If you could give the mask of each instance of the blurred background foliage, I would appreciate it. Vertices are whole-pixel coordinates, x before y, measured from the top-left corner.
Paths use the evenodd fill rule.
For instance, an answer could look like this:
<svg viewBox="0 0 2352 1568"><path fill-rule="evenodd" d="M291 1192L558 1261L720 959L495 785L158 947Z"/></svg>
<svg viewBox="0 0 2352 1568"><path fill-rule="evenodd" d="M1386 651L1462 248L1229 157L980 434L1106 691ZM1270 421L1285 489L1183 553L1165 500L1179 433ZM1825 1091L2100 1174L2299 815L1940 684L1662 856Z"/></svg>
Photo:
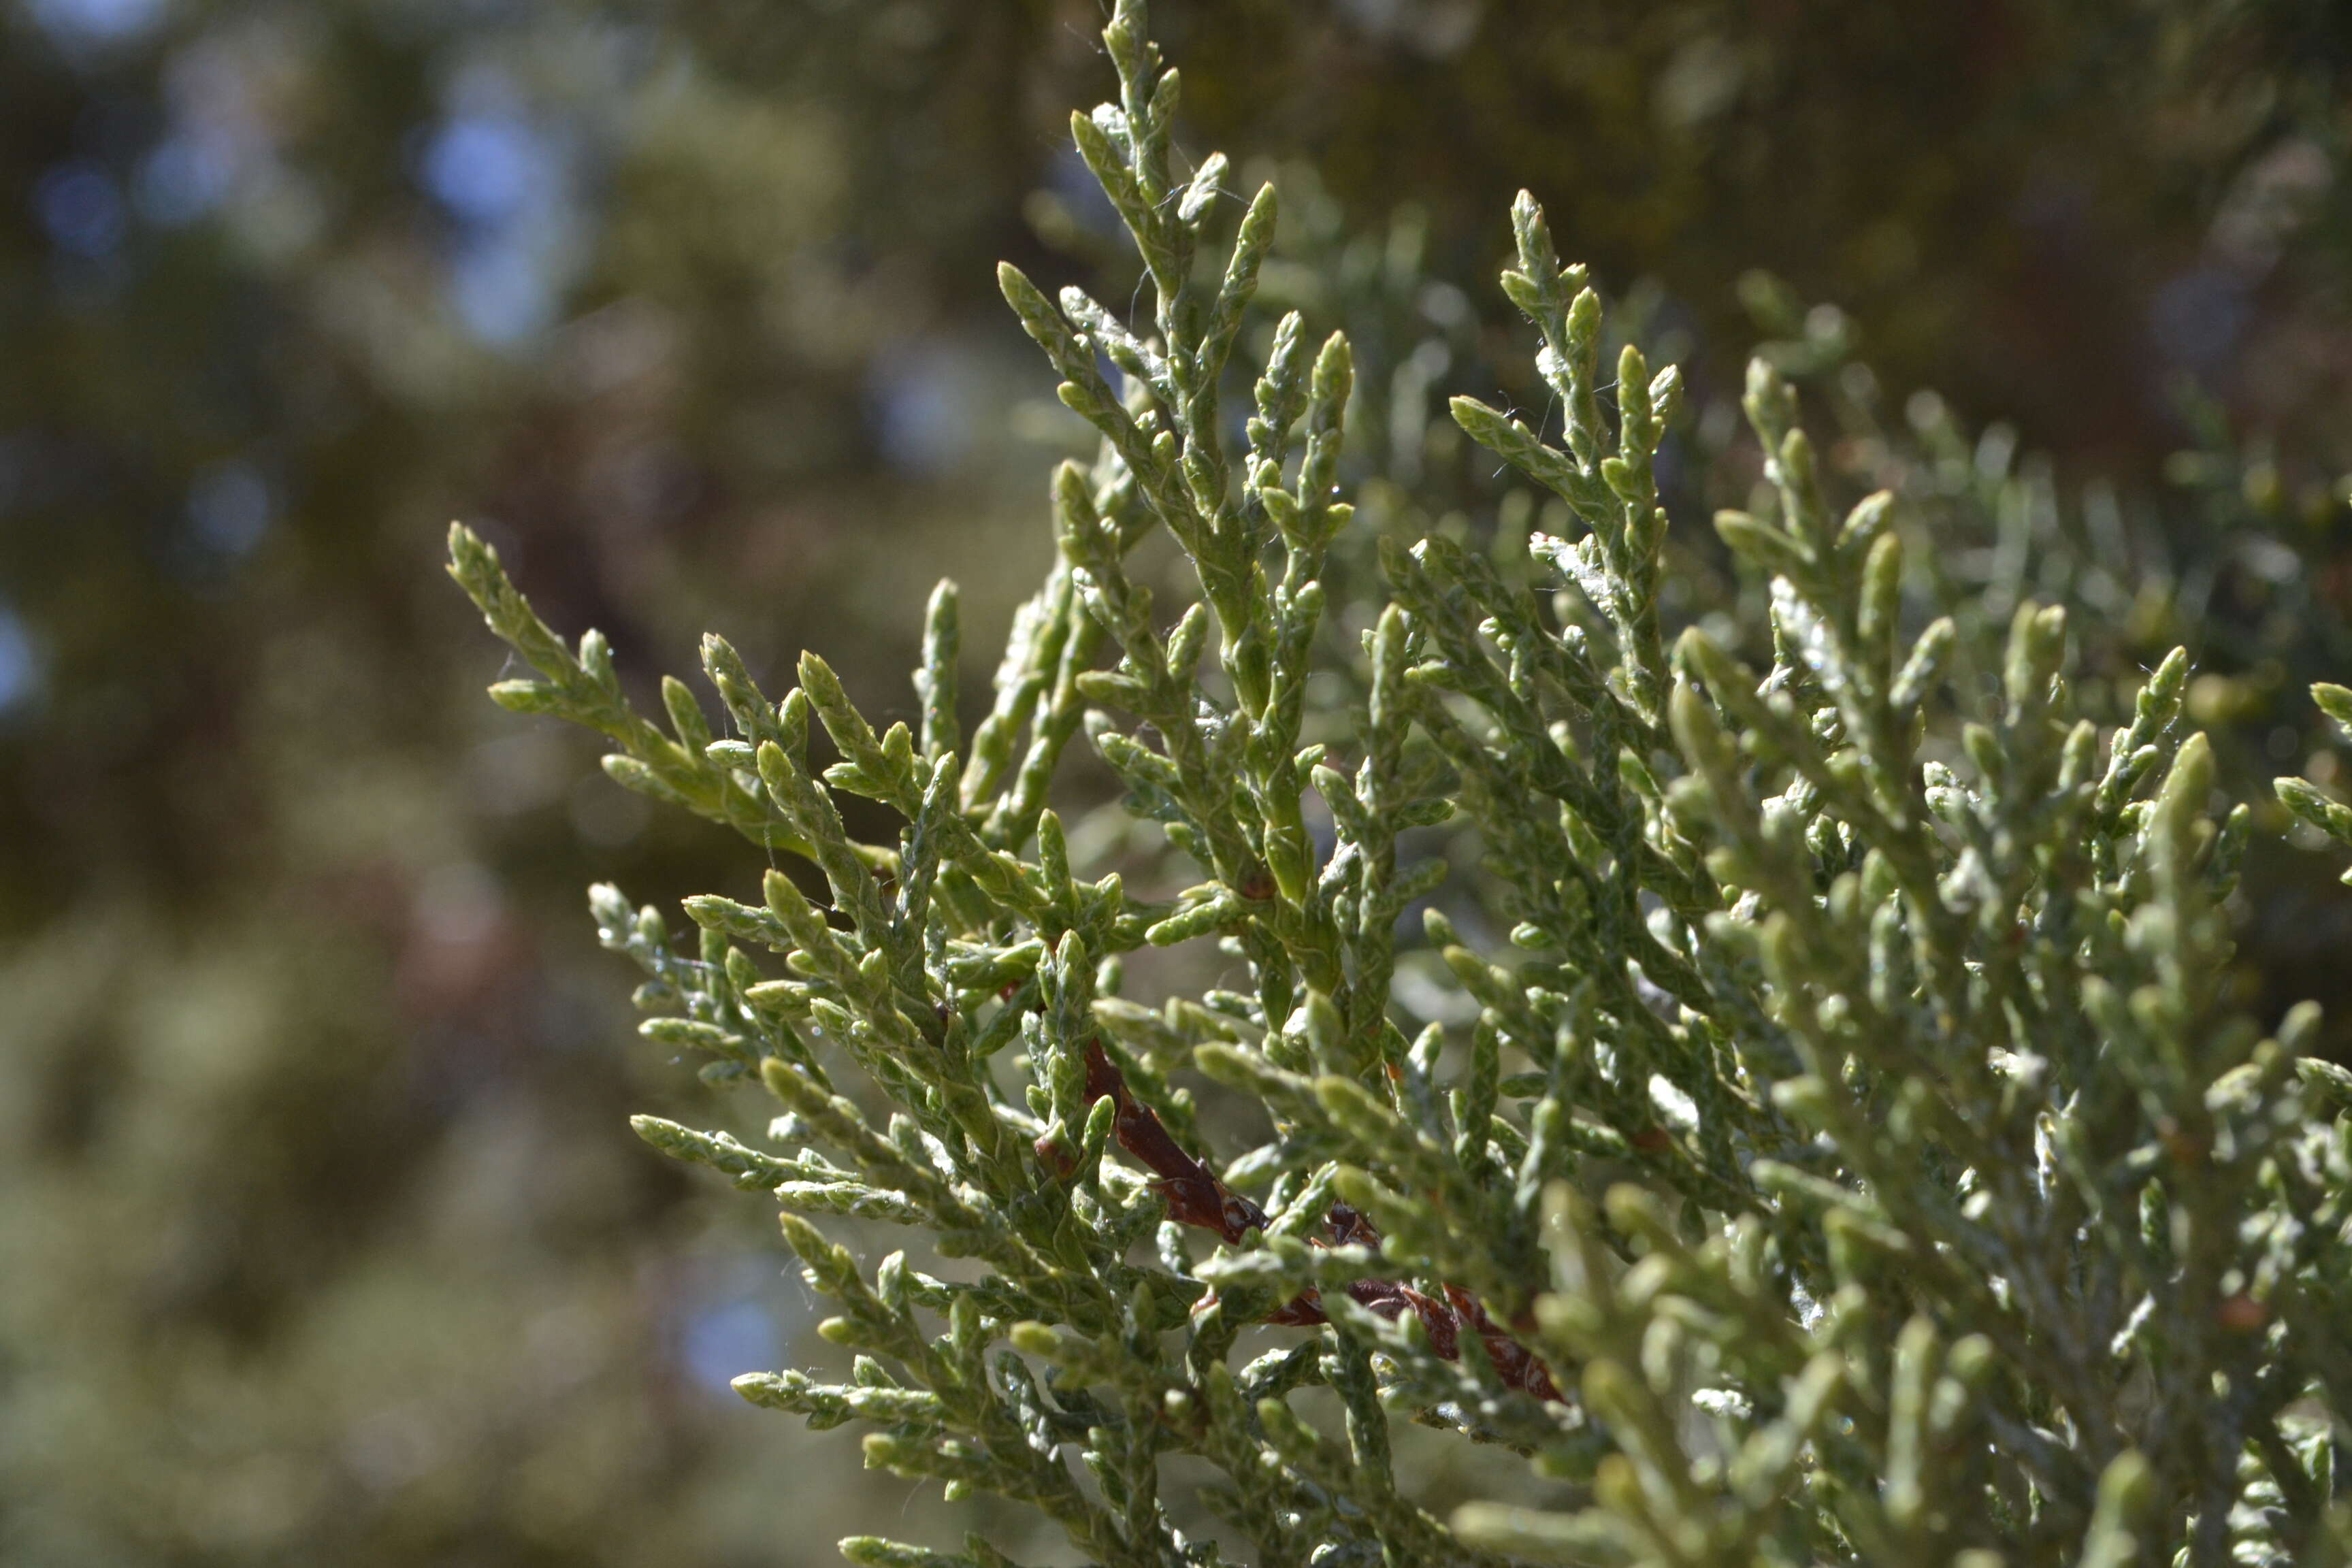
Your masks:
<svg viewBox="0 0 2352 1568"><path fill-rule="evenodd" d="M437 566L448 518L480 526L557 625L604 626L634 679L690 665L695 635L719 628L767 670L821 647L873 712L899 710L924 590L955 574L981 647L1047 562L1042 479L1072 434L992 289L996 258L1118 298L1130 282L1061 127L1108 84L1087 0L0 0L0 1562L31 1563L819 1563L854 1522L913 1535L956 1521L856 1469L854 1447L738 1407L725 1377L793 1354L806 1305L752 1205L700 1188L625 1136L625 1108L711 1118L694 1079L632 1038L625 974L589 941L582 887L610 877L641 900L752 888L755 870L718 830L655 814L604 780L579 742L489 707L497 654ZM1809 387L1843 480L1903 488L1929 580L2068 599L2085 635L2082 678L2116 689L2174 639L2207 656L2198 716L2228 731L2242 781L2271 767L2336 784L2341 754L2300 696L2304 680L2352 674L2344 471L2350 467L2352 14L2321 0L2007 0L1940 7L1679 0L1161 0L1155 26L1185 71L1194 145L1283 170L1289 205L1270 292L1355 335L1365 388L1353 464L1377 524L1508 534L1532 519L1431 415L1450 390L1536 392L1525 338L1491 292L1517 185L1696 388L1674 479L1684 613L1738 616L1756 597L1710 549L1706 508L1745 502L1756 467L1735 434L1738 370L1759 340ZM2324 867L2280 847L2258 857L2244 903L2250 993L2347 996Z"/></svg>

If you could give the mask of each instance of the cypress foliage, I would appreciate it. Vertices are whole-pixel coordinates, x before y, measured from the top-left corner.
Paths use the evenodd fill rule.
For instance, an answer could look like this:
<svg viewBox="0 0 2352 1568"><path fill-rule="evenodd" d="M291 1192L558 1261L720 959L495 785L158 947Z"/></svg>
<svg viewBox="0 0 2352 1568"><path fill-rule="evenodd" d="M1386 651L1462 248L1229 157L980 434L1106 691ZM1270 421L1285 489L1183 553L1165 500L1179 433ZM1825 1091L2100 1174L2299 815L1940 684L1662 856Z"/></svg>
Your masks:
<svg viewBox="0 0 2352 1568"><path fill-rule="evenodd" d="M1601 300L1522 195L1504 293L1533 322L1560 431L1461 398L1455 422L1574 521L1507 563L1442 536L1381 546L1378 588L1354 665L1333 671L1326 563L1353 514L1335 488L1352 384L1349 342L1281 320L1239 420L1224 408L1276 209L1262 189L1219 255L1225 161L1179 176L1170 145L1179 87L1126 0L1104 32L1121 92L1072 129L1146 268L1147 321L1002 268L1003 293L1102 444L1052 479L1058 561L1013 627L981 725L961 731L955 589L931 599L914 722L877 731L814 654L779 702L718 637L703 645L725 735L682 682L664 682L668 731L632 710L597 633L571 649L536 617L480 539L452 530L453 573L537 678L499 683L497 701L599 730L614 778L812 866L828 902L771 868L761 904L689 898L690 934L604 887L592 899L604 943L643 965L648 1037L709 1052L708 1079L752 1079L782 1106L769 1147L640 1117L647 1142L768 1194L856 1370L837 1385L790 1369L741 1377L745 1398L827 1425L861 1422L868 1464L1040 1509L1089 1562L1136 1566L1223 1560L1170 1522L1160 1461L1190 1454L1223 1473L1206 1500L1257 1562L2018 1564L2341 1561L2352 1526L2335 1489L2352 1406L2352 1075L2305 1054L2318 1020L2306 1005L2267 1033L2235 1006L2227 900L2253 816L2217 806L2213 754L2183 718L2189 660L2166 658L2111 730L2077 712L2064 609L2017 605L1989 718L1950 686L1954 621L1915 622L1891 495L1834 510L1789 384L1759 359L1745 398L1774 506L1716 520L1724 545L1771 583L1767 668L1666 614L1656 465L1682 387L1631 345L1608 361ZM1089 745L1200 880L1162 901L1076 860L1050 788L1076 743ZM1392 1417L1512 1447L1559 1483L1559 1508L1424 1511L1390 1456ZM1416 830L1452 821L1477 843L1481 903L1508 916L1508 951L1477 951L1429 900L1450 869ZM1248 986L1139 1004L1118 995L1124 953L1198 943L1232 954ZM1391 985L1417 924L1475 1022L1405 1032ZM859 1257L824 1234L834 1215L906 1226L967 1279ZM1186 1070L1271 1121L1255 1149L1212 1147ZM1183 551L1199 596L1171 621L1133 563L1158 529ZM956 1557L861 1537L842 1548L860 1564L1002 1564L978 1538ZM875 800L904 822L894 845L853 839L835 796ZM2352 810L2284 780L2287 807L2352 845ZM1327 1431L1291 1404L1323 1384L1345 1416ZM2321 706L2352 724L2352 692L2326 687ZM840 761L811 762L813 724Z"/></svg>

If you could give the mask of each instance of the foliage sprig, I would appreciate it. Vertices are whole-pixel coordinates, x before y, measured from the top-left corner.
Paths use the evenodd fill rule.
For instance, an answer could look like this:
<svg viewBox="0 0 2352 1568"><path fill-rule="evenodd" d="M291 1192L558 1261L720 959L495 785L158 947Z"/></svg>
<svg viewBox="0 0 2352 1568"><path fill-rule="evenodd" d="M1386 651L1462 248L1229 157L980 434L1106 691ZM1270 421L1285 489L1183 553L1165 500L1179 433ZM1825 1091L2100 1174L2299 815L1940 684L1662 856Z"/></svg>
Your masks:
<svg viewBox="0 0 2352 1568"><path fill-rule="evenodd" d="M723 640L704 648L730 733L667 681L667 733L633 711L595 633L572 651L539 622L478 538L452 531L453 572L539 679L493 688L504 706L588 724L613 742L612 776L807 863L806 880L772 869L758 904L689 899L690 956L657 912L597 889L603 939L645 968L648 1036L709 1052L711 1079L755 1076L782 1108L770 1150L645 1117L647 1142L775 1196L786 1240L837 1312L819 1331L858 1355L845 1384L792 1371L747 1374L745 1397L826 1425L863 1422L869 1464L1031 1504L1103 1564L1213 1563L1221 1546L1179 1529L1160 1462L1193 1455L1223 1473L1202 1498L1263 1563L1947 1563L2337 1562L2352 1534L2336 1495L2352 1407L2352 1077L2307 1055L2315 1010L2263 1029L2234 1006L2227 903L2252 817L2214 808L2211 752L2184 723L2185 655L2158 666L2118 732L2076 714L2064 611L2019 604L1989 722L1948 698L1954 623L1922 614L1890 493L1833 507L1793 389L1759 358L1744 400L1773 505L1716 520L1722 545L1770 584L1769 666L1665 617L1657 457L1677 423L1682 383L1630 345L1602 366L1603 303L1523 194L1503 291L1532 320L1560 430L1460 398L1461 429L1564 507L1576 536L1530 539L1541 587L1444 538L1381 542L1386 597L1366 617L1355 714L1316 708L1354 363L1343 335L1312 342L1297 312L1272 326L1238 442L1221 414L1275 226L1274 190L1260 190L1223 247L1225 161L1176 170L1178 81L1124 0L1104 34L1120 92L1071 130L1143 261L1152 305L1140 322L1001 268L1003 291L1100 447L1052 477L1057 563L1014 625L982 725L960 730L958 602L943 584L926 622L919 724L876 731L818 658L772 702ZM1200 880L1163 903L1076 864L1049 786L1081 733ZM1389 1442L1393 1415L1517 1448L1562 1488L1553 1510L1475 1503L1442 1521L1415 1503ZM1429 900L1450 872L1412 835L1449 818L1474 829L1508 950L1484 952ZM1123 953L1213 942L1246 965L1249 988L1140 1005L1119 996ZM1470 1022L1407 1031L1392 996L1401 935L1417 918ZM818 1227L826 1215L899 1225L976 1279L935 1279L895 1251L872 1268ZM1270 1138L1220 1158L1183 1070L1264 1112ZM1135 552L1159 529L1182 550L1199 598L1165 620ZM859 1537L843 1548L858 1563L1000 1563L982 1542L956 1556ZM877 800L903 824L891 846L852 841L834 796ZM2351 845L2352 810L2286 780L2287 806ZM1314 1385L1337 1401L1328 1429L1292 1400ZM840 759L815 770L812 720Z"/></svg>

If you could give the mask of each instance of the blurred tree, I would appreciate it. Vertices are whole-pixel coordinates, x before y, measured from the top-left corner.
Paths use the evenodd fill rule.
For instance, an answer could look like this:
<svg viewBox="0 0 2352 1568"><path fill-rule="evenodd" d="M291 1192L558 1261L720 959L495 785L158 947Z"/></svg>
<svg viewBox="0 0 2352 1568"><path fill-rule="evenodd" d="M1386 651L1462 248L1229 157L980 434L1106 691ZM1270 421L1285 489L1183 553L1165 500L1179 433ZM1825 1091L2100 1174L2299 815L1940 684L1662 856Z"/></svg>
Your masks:
<svg viewBox="0 0 2352 1568"><path fill-rule="evenodd" d="M642 1561L655 1535L686 1560L798 1560L803 1546L713 1489L772 1489L791 1446L734 1449L725 1375L783 1334L744 1237L707 1234L667 1174L611 1136L633 1091L611 984L541 961L541 932L577 927L580 853L662 885L707 852L691 836L658 832L609 785L578 791L563 741L496 734L470 710L482 655L429 567L447 515L481 516L637 647L686 637L715 595L772 651L812 624L856 628L862 593L844 523L927 529L936 486L964 482L966 543L933 537L924 554L975 555L1003 500L976 456L998 443L991 342L929 300L935 254L996 247L1025 173L1003 156L996 74L1025 51L1012 13L959 37L950 12L801 17L720 72L691 33L575 6L149 5L79 0L7 12L0 51L0 312L12 350L0 378L0 784L12 828L0 840L10 1215L1 1230L0 1554L10 1561Z"/></svg>
<svg viewBox="0 0 2352 1568"><path fill-rule="evenodd" d="M785 1505L852 1516L866 1497L705 1393L783 1335L770 1241L723 1228L617 1125L677 1075L628 1055L618 973L574 967L583 880L613 876L646 898L722 884L724 845L579 774L582 750L482 710L483 646L433 563L450 515L484 525L555 621L612 630L630 673L681 665L706 624L772 667L822 643L860 694L899 691L921 587L953 573L982 644L1035 574L1039 457L1068 429L993 293L988 262L1010 255L1047 281L1095 272L1103 220L1057 153L1064 105L1100 96L1096 8L1078 0L570 4L551 0L18 0L0 9L0 1559L47 1563L604 1560L822 1561L834 1530L780 1530ZM2313 621L2342 615L2346 334L2345 68L2352 24L2320 4L2018 0L1935 13L1618 0L1203 0L1162 9L1202 142L1311 163L1329 195L1295 202L1276 287L1357 336L1385 502L1488 522L1502 491L1420 421L1455 385L1536 387L1510 323L1481 321L1509 189L1524 183L1697 374L1685 506L1743 499L1725 375L1780 297L1738 281L1759 259L1843 313L1763 321L1766 335L1833 343L1811 383L1826 398L1859 344L1893 408L1925 384L1974 415L2011 414L2071 496L2099 468L2129 501L2175 479L2168 547L2185 582L2207 538L2283 539ZM2313 746L2284 709L2295 625L2233 647L2247 733ZM2210 618L2261 629L2279 615L2279 583L2234 569ZM2179 371L2221 400L2200 432L2147 391ZM1698 557L1688 592L1734 592Z"/></svg>

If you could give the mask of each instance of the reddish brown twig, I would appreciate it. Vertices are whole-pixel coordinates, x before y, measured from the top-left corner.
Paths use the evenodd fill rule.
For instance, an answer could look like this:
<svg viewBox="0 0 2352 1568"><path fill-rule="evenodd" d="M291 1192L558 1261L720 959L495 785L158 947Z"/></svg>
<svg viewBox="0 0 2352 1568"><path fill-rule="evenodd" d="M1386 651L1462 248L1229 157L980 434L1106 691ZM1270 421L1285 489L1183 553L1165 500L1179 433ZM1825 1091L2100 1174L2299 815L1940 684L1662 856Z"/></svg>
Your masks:
<svg viewBox="0 0 2352 1568"><path fill-rule="evenodd" d="M1088 1106L1107 1096L1114 1100L1113 1135L1125 1152L1153 1172L1171 1220L1215 1232L1229 1245L1237 1245L1250 1229L1264 1230L1267 1215L1249 1198L1231 1191L1206 1164L1185 1152L1150 1110L1138 1103L1097 1040L1087 1042L1086 1094ZM1447 1284L1443 1300L1398 1282L1367 1278L1345 1288L1351 1300L1392 1321L1410 1310L1420 1321L1433 1353L1448 1362L1460 1357L1460 1334L1465 1327L1477 1335L1505 1384L1555 1403L1563 1397L1542 1362L1495 1321L1466 1290ZM1326 1215L1327 1237L1313 1238L1318 1246L1379 1246L1380 1233L1369 1218L1344 1203L1333 1202ZM1268 1315L1263 1321L1276 1326L1316 1326L1328 1322L1317 1291L1311 1288ZM1039 1153L1067 1169L1068 1155L1040 1142Z"/></svg>

